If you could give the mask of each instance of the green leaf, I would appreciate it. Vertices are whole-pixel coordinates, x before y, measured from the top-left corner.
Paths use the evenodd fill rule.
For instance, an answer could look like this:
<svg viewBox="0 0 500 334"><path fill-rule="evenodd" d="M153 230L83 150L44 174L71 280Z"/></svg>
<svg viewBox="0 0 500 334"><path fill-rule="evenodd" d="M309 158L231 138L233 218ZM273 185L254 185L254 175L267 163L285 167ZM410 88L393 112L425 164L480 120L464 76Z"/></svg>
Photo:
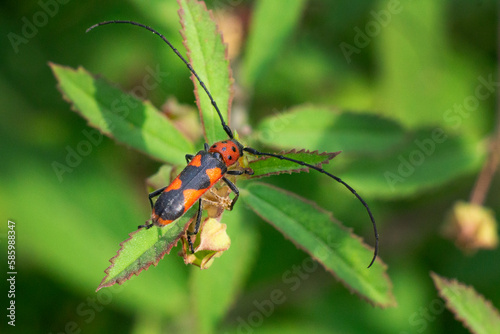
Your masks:
<svg viewBox="0 0 500 334"><path fill-rule="evenodd" d="M184 42L191 64L214 98L225 121L229 122L229 112L232 99L232 90L231 85L233 80L229 65L226 48L211 12L207 10L205 3L192 0L179 0L180 8L179 13L181 20ZM191 77L195 86L196 99L205 131L205 138L208 143L213 143L227 138L227 135L223 129L219 118L207 95L194 77Z"/></svg>
<svg viewBox="0 0 500 334"><path fill-rule="evenodd" d="M394 306L395 302L392 292L392 285L386 273L386 265L378 258L370 269L366 269L373 255L371 250L357 237L337 222L333 220L331 214L319 208L314 204L286 191L261 183L254 182L239 190L242 200L258 215L270 223L299 247L306 251L314 259L319 262L348 288L374 305L382 307Z"/></svg>
<svg viewBox="0 0 500 334"><path fill-rule="evenodd" d="M251 26L245 53L245 57L242 70L242 76L244 85L248 87L252 87L257 79L265 70L268 65L278 56L281 49L287 38L297 24L306 2L305 0L282 0L266 1L261 0L256 3L252 18Z"/></svg>
<svg viewBox="0 0 500 334"><path fill-rule="evenodd" d="M146 179L146 185L148 186L148 190L151 192L162 187L169 185L174 178L180 173L180 168L175 168L178 166L166 165L162 165L156 173Z"/></svg>
<svg viewBox="0 0 500 334"><path fill-rule="evenodd" d="M160 315L172 314L179 315L188 311L187 305L183 303L189 296L183 260L166 262L125 286L116 286L100 291L96 295L92 292L101 278L103 270L110 264L106 261L116 252L118 244L134 229L145 220L141 208L149 208L147 196L140 191L136 193L131 192L137 186L124 169L115 170L98 159L89 156L85 162L71 173L65 173L63 182L59 182L50 166L50 156L46 159L36 159L28 163L26 148L19 144L12 159L23 162L23 169L15 165L8 167L5 163L1 171L13 177L4 179L3 186L10 190L8 195L0 194L0 206L9 212L14 212L17 232L25 237L19 239L19 244L23 254L36 254L37 267L45 269L48 278L57 284L92 298L99 298L112 295L114 301L123 309L132 314L138 310L148 309L149 305L156 305L157 309L149 310L149 314ZM154 286L158 294L144 293L144 286ZM23 224L32 220L36 215L38 224ZM25 191L32 186L36 191ZM26 210L26 203L30 203L29 210ZM168 281L164 280L168 274Z"/></svg>
<svg viewBox="0 0 500 334"><path fill-rule="evenodd" d="M282 319L273 319L273 321L264 321L262 325L258 327L258 334L274 334L278 333L295 334L313 333L318 334L330 334L342 331L333 331L332 327L338 324L328 326L311 320L301 316L291 316L290 318ZM243 329L250 328L248 333L256 327L249 326L255 323L252 319L259 319L253 315L257 313L249 313L246 318L239 318L238 320L243 319L230 330L225 330L224 333L243 333ZM277 292L281 290L273 290ZM275 312L275 309L271 310Z"/></svg>
<svg viewBox="0 0 500 334"><path fill-rule="evenodd" d="M398 198L402 196L410 196L428 189L439 187L456 178L479 168L484 156L484 147L469 143L467 139L451 135L438 128L420 130L409 134L407 140L389 154L374 158L363 157L362 161L358 160L347 166L345 170L341 172L342 179L350 184L356 190L366 196L389 198Z"/></svg>
<svg viewBox="0 0 500 334"><path fill-rule="evenodd" d="M72 104L73 109L79 113L94 127L103 133L142 152L160 160L171 163L183 163L186 152L194 152L193 145L172 124L169 120L165 117L148 101L143 102L113 86L102 79L94 77L81 67L76 70L55 64L49 64L58 81L58 85L65 99Z"/></svg>
<svg viewBox="0 0 500 334"><path fill-rule="evenodd" d="M302 106L281 114L267 118L261 122L254 136L258 140L267 145L283 148L316 148L326 151L342 150L346 154L363 154L363 157L350 163L340 174L337 169L336 174L365 196L392 198L412 195L430 188L441 185L478 168L484 156L484 147L474 145L469 141L439 127L421 129L413 131L406 130L397 122L369 114L335 112L327 108L311 106Z"/></svg>
<svg viewBox="0 0 500 334"><path fill-rule="evenodd" d="M263 156L263 157L250 161L249 166L255 173L248 178L257 178L286 173L290 174L293 172L309 171L309 167L303 167L296 163L267 156ZM286 157L305 162L312 165L319 167L323 164L325 164L338 155L341 152L329 153L318 153L318 151L310 152L305 150L297 151L293 150L288 152L283 152L277 153Z"/></svg>
<svg viewBox="0 0 500 334"><path fill-rule="evenodd" d="M249 274L258 248L258 236L254 225L250 224L244 219L246 213L241 205L236 205L232 211L224 214L222 221L227 224L227 232L234 241L229 249L207 270L192 269L189 283L191 294L191 307L197 320L198 328L196 332L205 333L214 332L217 324L223 319L229 309L234 303L236 298L243 287L245 280Z"/></svg>
<svg viewBox="0 0 500 334"><path fill-rule="evenodd" d="M449 280L431 272L431 276L440 295L446 302L447 308L455 315L456 319L461 321L472 333L481 334L493 334L498 333L500 326L500 313L489 301L475 291L473 287L467 286L455 280Z"/></svg>
<svg viewBox="0 0 500 334"><path fill-rule="evenodd" d="M378 47L374 49L378 54L377 58L384 70L381 79L381 111L399 118L402 124L412 127L442 121L442 115L446 109L452 107L458 96L464 96L457 91L452 92L462 80L448 81L463 69L456 67L450 68L445 55L448 50L444 32L441 12L445 9L444 3L432 1L426 2L422 1L410 4L401 9L399 15L394 15L388 30L384 29L377 40ZM407 43L409 35L415 43ZM423 42L427 47L419 47ZM428 15L420 15L423 11ZM444 89L434 89L440 86ZM444 103L449 99L449 104Z"/></svg>
<svg viewBox="0 0 500 334"><path fill-rule="evenodd" d="M355 153L359 154L363 153L372 155L379 154L397 147L405 138L405 131L396 122L370 114L351 113L334 111L330 108L311 105L307 105L294 108L288 111L264 119L259 125L255 134L256 138L266 145L283 148L296 148L317 149L321 151L336 151L341 150L349 154Z"/></svg>
<svg viewBox="0 0 500 334"><path fill-rule="evenodd" d="M162 26L172 33L176 32L177 37L169 34L168 38L175 46L178 38L180 44L180 36L178 35L179 23L177 20L176 12L179 8L177 3L173 1L153 0L146 2L139 0L131 0L131 4L135 7L135 11L140 13L141 17L145 17L148 24L153 27L158 27Z"/></svg>
<svg viewBox="0 0 500 334"><path fill-rule="evenodd" d="M127 280L133 275L137 275L143 270L147 270L152 263L156 266L165 254L169 254L171 249L176 245L178 241L185 232L196 213L197 207L193 206L180 218L167 226L161 227L154 226L149 229L142 229L135 231L130 234L130 238L120 244L121 247L115 256L110 260L111 264L105 271L106 275L96 290L114 285L116 283L121 284Z"/></svg>
<svg viewBox="0 0 500 334"><path fill-rule="evenodd" d="M471 98L476 98L477 87L482 84L477 75L484 72L484 62L469 53L457 53L446 32L446 23L443 19L449 8L442 1L414 1L398 7L398 14L391 16L390 24L382 29L380 35L373 39L375 48L375 57L381 69L378 109L384 113L398 119L401 123L410 128L438 124L442 127L460 134L461 136L473 134L483 137L486 119L474 116L487 113L488 103L480 103L470 111L466 102ZM380 6L386 6L381 1Z"/></svg>

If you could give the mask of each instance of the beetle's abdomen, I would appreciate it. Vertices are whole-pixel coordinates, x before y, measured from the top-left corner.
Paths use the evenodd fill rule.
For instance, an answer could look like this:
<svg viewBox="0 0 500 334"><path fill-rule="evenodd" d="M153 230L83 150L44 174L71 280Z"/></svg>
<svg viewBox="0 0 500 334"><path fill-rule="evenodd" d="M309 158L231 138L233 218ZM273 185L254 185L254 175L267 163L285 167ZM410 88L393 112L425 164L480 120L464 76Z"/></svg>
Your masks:
<svg viewBox="0 0 500 334"><path fill-rule="evenodd" d="M223 162L212 156L212 154L201 150L190 162L186 167L159 196L154 206L152 216L153 222L157 225L161 226L169 224L180 217L209 189L223 177L227 170L226 166Z"/></svg>

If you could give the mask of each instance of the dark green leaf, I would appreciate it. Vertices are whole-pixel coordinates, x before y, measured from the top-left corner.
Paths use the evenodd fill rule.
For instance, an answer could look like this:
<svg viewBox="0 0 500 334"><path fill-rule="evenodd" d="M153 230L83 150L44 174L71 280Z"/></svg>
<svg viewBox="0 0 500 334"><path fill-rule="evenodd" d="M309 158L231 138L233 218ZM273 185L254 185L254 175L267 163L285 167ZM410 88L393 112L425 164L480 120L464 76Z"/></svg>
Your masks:
<svg viewBox="0 0 500 334"><path fill-rule="evenodd" d="M440 128L424 129L412 134L408 140L396 150L392 151L388 154L375 158L364 158L354 161L346 170L341 172L342 179L347 182L359 192L365 195L387 198L398 198L415 194L422 191L440 186L460 176L475 170L479 167L484 155L484 147L472 145L464 138L457 137L446 133Z"/></svg>
<svg viewBox="0 0 500 334"><path fill-rule="evenodd" d="M267 145L283 148L296 148L317 149L321 151L336 151L341 150L347 154L359 153L374 155L390 150L400 145L405 138L405 131L396 122L370 114L340 112L324 107L309 105L294 108L286 112L266 118L259 124L255 137L261 142Z"/></svg>

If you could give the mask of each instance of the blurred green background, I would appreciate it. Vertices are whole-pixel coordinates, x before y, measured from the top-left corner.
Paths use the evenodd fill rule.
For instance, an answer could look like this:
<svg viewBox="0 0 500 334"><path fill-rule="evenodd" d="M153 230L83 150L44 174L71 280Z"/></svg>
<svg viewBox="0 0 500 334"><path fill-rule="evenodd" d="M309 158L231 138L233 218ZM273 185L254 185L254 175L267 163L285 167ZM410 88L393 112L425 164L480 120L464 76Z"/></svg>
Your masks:
<svg viewBox="0 0 500 334"><path fill-rule="evenodd" d="M105 137L61 176L54 171L54 161L66 165L69 151L80 149L89 129L85 120L72 111L56 88L56 81L47 65L49 61L73 67L82 66L92 73L100 74L127 91L140 85L148 70L159 64L169 76L146 96L159 108L171 96L191 105L194 99L187 69L165 45L141 30L117 25L85 35L85 29L101 20L132 19L157 28L182 50L176 1L95 1L62 3L45 0L18 3L11 1L1 3L0 24L3 33L0 69L1 140L0 189L2 263L6 263L6 243L7 219L15 220L17 237L16 326L7 332L42 333L180 333L198 331L260 333L317 331L327 333L468 333L443 306L429 276L429 270L470 284L499 308L500 304L498 248L465 254L441 234L446 212L459 200L467 200L485 158L486 141L493 131L496 114L496 91L479 100L468 116L450 121L446 112L467 102L484 79L497 82L498 5L494 0L416 1L275 1L273 15L292 5L297 11L287 22L252 27L252 17L258 2L229 0L207 1L207 6L216 10L215 17L226 25L228 39L234 47L233 72L241 93L234 100L233 125L243 134L262 117L305 103L332 106L342 110L365 111L395 119L409 132L424 128L443 128L446 133L461 139L472 152L466 166L451 166L449 179L420 187L408 177L409 190L390 192L365 185L360 172L371 167L363 164L363 158L345 152L330 163L341 167L335 174L352 183L372 207L378 221L381 238L381 257L388 265L398 306L384 310L375 308L353 295L320 267L299 280L298 289L291 290L282 277L308 257L247 209L247 222L258 235L248 247L254 263L242 273L229 308L214 324L198 325L194 312L192 272L200 269L185 266L175 250L158 264L121 286L94 292L121 241L150 215L144 180L158 169L160 164ZM270 177L269 181L319 203L372 245L371 228L358 202L346 190L313 174ZM484 205L500 214L500 179L495 178ZM272 312L258 308L276 288L286 291L284 302L273 306ZM420 178L441 172L422 163ZM266 38L275 34L277 43L267 44ZM231 213L227 213L228 232L231 237ZM365 39L358 31L374 29ZM346 56L346 44L357 49ZM251 54L258 64L258 69L252 69ZM8 301L4 296L1 307L5 310ZM265 11L258 18L266 23ZM210 270L217 274L217 261Z"/></svg>

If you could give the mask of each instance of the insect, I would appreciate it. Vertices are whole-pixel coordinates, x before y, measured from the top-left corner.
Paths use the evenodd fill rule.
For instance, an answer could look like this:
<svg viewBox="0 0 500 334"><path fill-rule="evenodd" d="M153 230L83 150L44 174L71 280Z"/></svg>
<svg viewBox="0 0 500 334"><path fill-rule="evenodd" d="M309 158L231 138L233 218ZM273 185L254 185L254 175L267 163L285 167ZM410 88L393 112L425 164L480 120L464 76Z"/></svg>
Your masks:
<svg viewBox="0 0 500 334"><path fill-rule="evenodd" d="M190 236L198 234L202 213L201 197L220 180L226 183L235 195L227 209L232 209L239 197L238 188L224 175L233 175L254 174L250 168L228 170L246 153L256 156L266 156L288 161L313 169L328 176L346 187L363 205L367 211L371 220L375 237L375 245L374 254L368 268L374 263L378 253L378 234L374 217L366 202L362 198L354 189L342 180L321 168L299 160L272 153L261 152L253 148L244 146L235 139L232 130L226 123L215 101L206 86L191 65L169 41L160 33L148 26L133 21L119 20L99 22L88 28L87 32L99 26L110 24L129 24L146 29L160 37L184 63L195 77L208 96L220 119L221 124L229 139L217 142L210 147L206 142L203 149L193 156L189 154L185 156L188 164L174 180L167 186L154 191L149 194L149 200L152 208L151 223L147 223L138 227L148 229L153 226L164 226L171 223L180 217L198 201L199 205L197 218L193 231L186 234L190 250L194 253L193 245ZM154 204L152 198L159 197Z"/></svg>

